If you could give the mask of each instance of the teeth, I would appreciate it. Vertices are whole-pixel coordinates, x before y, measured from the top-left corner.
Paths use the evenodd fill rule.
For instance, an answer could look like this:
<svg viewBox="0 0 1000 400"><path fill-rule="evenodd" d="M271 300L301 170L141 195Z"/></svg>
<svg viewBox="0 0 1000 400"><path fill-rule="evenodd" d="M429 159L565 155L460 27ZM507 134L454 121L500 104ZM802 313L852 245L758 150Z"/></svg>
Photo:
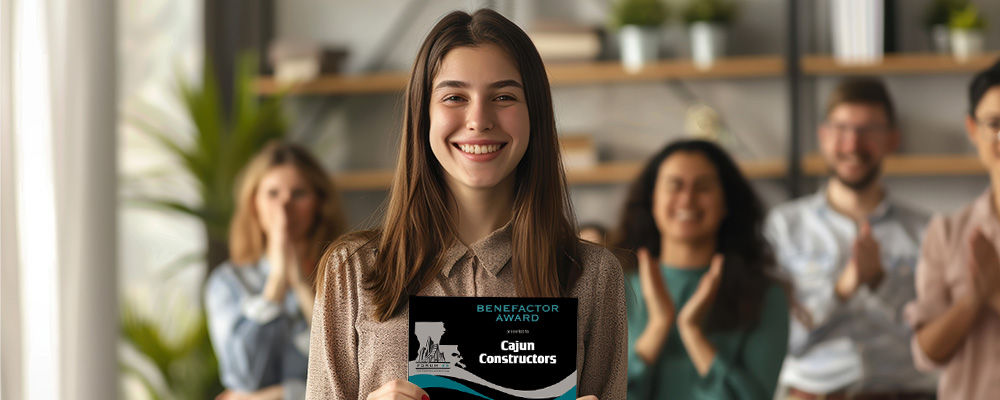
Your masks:
<svg viewBox="0 0 1000 400"><path fill-rule="evenodd" d="M687 210L678 210L675 214L676 218L683 221L692 220L696 218L696 213L695 211Z"/></svg>
<svg viewBox="0 0 1000 400"><path fill-rule="evenodd" d="M494 152L499 150L501 146L500 144L482 145L458 144L459 148L464 152L472 154L486 154Z"/></svg>

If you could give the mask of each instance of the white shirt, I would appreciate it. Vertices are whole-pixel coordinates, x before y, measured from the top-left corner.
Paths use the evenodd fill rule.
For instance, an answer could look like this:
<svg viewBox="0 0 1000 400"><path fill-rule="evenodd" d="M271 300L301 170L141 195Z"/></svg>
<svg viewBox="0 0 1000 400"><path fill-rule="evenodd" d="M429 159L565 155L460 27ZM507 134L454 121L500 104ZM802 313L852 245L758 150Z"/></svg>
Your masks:
<svg viewBox="0 0 1000 400"><path fill-rule="evenodd" d="M878 243L885 276L875 290L863 285L846 302L838 299L834 290L837 279L850 258L858 227L852 219L834 210L828 202L825 187L817 193L776 207L768 217L765 231L774 246L779 266L793 282L796 301L811 315L812 328L795 318L790 323L789 350L780 379L781 384L816 393L829 393L843 389L853 392L883 392L888 391L933 392L937 378L915 370L909 345L912 332L903 316L904 305L915 298L914 274L922 236L928 220L927 214L897 204L886 198L869 217L873 236Z"/></svg>

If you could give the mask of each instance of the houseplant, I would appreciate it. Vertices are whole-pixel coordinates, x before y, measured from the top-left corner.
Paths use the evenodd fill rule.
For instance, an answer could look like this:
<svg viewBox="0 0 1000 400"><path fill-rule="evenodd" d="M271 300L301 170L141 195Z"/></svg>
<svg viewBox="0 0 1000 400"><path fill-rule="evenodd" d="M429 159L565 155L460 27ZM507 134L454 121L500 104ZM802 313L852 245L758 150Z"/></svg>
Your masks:
<svg viewBox="0 0 1000 400"><path fill-rule="evenodd" d="M724 54L726 45L726 29L735 18L737 11L737 6L734 0L691 0L684 9L682 16L689 31L691 42L691 54L695 65L700 68L709 68L715 60Z"/></svg>
<svg viewBox="0 0 1000 400"><path fill-rule="evenodd" d="M183 172L195 181L200 202L193 204L183 202L173 197L155 197L139 194L129 198L130 204L153 207L195 218L202 223L205 234L205 261L208 266L206 275L228 257L227 243L229 222L234 209L234 187L238 174L251 157L269 141L284 137L287 124L283 112L281 95L259 100L253 88L257 67L254 56L244 54L237 62L231 110L225 110L220 95L220 90L210 66L206 66L201 83L194 83L183 79L179 80L178 95L194 129L189 135L191 140L181 140L146 118L136 115L130 116L129 122L158 142L183 167Z"/></svg>
<svg viewBox="0 0 1000 400"><path fill-rule="evenodd" d="M205 276L229 256L227 242L229 222L235 206L234 188L238 174L249 160L269 141L284 137L286 126L281 95L260 100L253 89L257 68L254 55L240 56L236 66L231 105L228 109L223 105L220 87L207 61L200 83L182 78L178 80L177 94L184 112L190 121L191 131L180 135L151 120L154 116L168 114L147 106L129 114L127 121L153 140L181 165L182 173L195 183L199 201L185 202L171 195L157 196L144 193L141 187L133 188L124 198L129 205L155 208L197 219L205 232L205 253L182 255L169 265L170 270L188 266L202 259L207 265ZM176 330L176 324L160 324L139 314L134 308L126 307L121 314L122 340L156 368L139 369L122 362L123 376L135 377L146 385L149 393L155 398L212 398L221 391L216 359L210 343L204 309L196 309L195 324L182 332L180 341L166 340L170 333L162 329L168 326ZM136 182L152 181L163 178L153 175L130 179ZM164 382L164 388L150 382Z"/></svg>
<svg viewBox="0 0 1000 400"><path fill-rule="evenodd" d="M949 26L951 41L951 46L953 54L958 60L963 61L981 53L983 48L983 38L986 25L986 21L975 5L968 3L961 7L953 9L950 13L949 22Z"/></svg>
<svg viewBox="0 0 1000 400"><path fill-rule="evenodd" d="M658 58L658 54L660 43L660 27L667 18L668 11L665 5L658 0L621 0L614 8L612 23L619 29L619 35L621 55L623 66L627 71L634 72L640 69L646 64Z"/></svg>
<svg viewBox="0 0 1000 400"><path fill-rule="evenodd" d="M923 24L929 36L932 49L938 53L948 53L950 50L950 41L948 25L951 12L955 9L964 7L968 2L967 0L933 0L928 5L924 15Z"/></svg>

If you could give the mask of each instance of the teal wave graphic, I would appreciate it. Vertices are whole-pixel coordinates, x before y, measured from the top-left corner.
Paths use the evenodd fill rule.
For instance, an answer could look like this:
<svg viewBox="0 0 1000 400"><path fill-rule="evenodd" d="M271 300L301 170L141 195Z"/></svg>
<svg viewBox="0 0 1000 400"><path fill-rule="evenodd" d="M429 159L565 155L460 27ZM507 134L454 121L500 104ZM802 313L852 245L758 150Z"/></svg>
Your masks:
<svg viewBox="0 0 1000 400"><path fill-rule="evenodd" d="M441 376L423 374L415 375L409 377L410 382L422 388L440 388L454 390L473 395L489 400L494 400L462 384ZM556 400L576 400L576 394L575 385L572 388L562 395L556 398Z"/></svg>
<svg viewBox="0 0 1000 400"><path fill-rule="evenodd" d="M408 377L410 382L422 388L441 388L454 390L477 396L488 400L492 400L492 399L479 393L476 391L464 385L447 378L433 375L422 374Z"/></svg>

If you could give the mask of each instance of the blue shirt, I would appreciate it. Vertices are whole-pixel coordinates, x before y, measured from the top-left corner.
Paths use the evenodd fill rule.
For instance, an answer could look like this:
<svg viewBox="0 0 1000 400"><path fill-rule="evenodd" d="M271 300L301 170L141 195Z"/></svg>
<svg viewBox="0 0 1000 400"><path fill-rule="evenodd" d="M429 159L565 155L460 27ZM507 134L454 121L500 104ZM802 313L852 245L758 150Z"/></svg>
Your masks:
<svg viewBox="0 0 1000 400"><path fill-rule="evenodd" d="M881 262L885 275L875 290L863 285L846 301L839 300L834 290L836 282L852 254L852 248L858 229L854 220L834 210L828 202L825 188L814 194L776 207L768 217L765 230L774 247L779 265L793 281L796 301L811 315L812 325L807 326L794 317L790 326L789 351L781 376L781 384L816 393L827 393L843 389L866 392L887 391L933 391L937 380L914 369L909 343L913 332L903 318L903 308L915 297L914 273L921 240L928 218L926 214L900 205L886 198L868 217L873 236L879 244Z"/></svg>
<svg viewBox="0 0 1000 400"><path fill-rule="evenodd" d="M239 391L254 391L276 384L283 384L284 399L304 399L304 386L307 373L309 340L309 326L301 312L299 302L290 289L282 305L263 298L262 294L270 266L264 257L251 265L237 266L227 261L213 271L205 286L205 300L210 338L219 362L221 381L226 388Z"/></svg>

